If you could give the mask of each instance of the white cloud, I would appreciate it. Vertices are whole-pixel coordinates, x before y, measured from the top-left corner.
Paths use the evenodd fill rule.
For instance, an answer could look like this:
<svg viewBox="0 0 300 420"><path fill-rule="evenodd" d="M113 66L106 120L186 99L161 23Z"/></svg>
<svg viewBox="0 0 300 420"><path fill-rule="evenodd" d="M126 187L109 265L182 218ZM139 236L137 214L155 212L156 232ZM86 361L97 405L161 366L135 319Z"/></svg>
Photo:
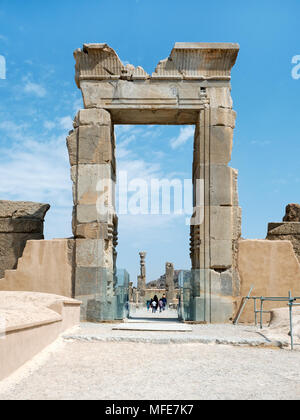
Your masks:
<svg viewBox="0 0 300 420"><path fill-rule="evenodd" d="M65 130L71 130L73 127L73 121L71 117L70 116L66 116L59 119L59 123L60 127L64 129Z"/></svg>
<svg viewBox="0 0 300 420"><path fill-rule="evenodd" d="M17 124L12 121L8 120L6 121L0 122L0 130L4 131L6 133L7 137L14 140L21 141L24 139L24 132L27 127L27 125L23 124Z"/></svg>
<svg viewBox="0 0 300 420"><path fill-rule="evenodd" d="M187 142L189 140L193 138L194 134L194 126L185 126L187 127L182 127L180 128L180 132L178 136L170 140L170 144L173 150L181 146Z"/></svg>
<svg viewBox="0 0 300 420"><path fill-rule="evenodd" d="M70 178L70 169L65 141L65 135L50 138L48 142L36 141L31 137L39 138L31 133L32 137L22 135L22 141L14 140L8 149L4 145L0 147L0 195L1 199L26 201L33 201L49 203L52 207L47 216L45 227L47 237L66 237L71 235L72 191L72 186ZM10 123L13 128L15 123Z"/></svg>
<svg viewBox="0 0 300 420"><path fill-rule="evenodd" d="M56 125L55 122L51 121L46 121L44 122L44 126L47 130L51 130L54 129Z"/></svg>
<svg viewBox="0 0 300 420"><path fill-rule="evenodd" d="M47 92L45 88L42 85L38 84L28 81L25 86L23 90L27 93L33 94L40 98L41 98L45 97Z"/></svg>

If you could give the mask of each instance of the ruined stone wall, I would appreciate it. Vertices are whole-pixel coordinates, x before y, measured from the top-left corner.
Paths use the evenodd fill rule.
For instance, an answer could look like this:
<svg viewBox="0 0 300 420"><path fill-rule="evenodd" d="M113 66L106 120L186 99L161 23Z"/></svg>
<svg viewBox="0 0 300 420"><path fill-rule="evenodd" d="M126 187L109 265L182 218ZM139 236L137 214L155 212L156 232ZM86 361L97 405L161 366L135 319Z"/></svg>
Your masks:
<svg viewBox="0 0 300 420"><path fill-rule="evenodd" d="M289 204L286 208L286 213L283 219L283 222L277 223L268 223L268 233L266 239L271 240L289 240L292 244L296 255L300 262L300 204Z"/></svg>
<svg viewBox="0 0 300 420"><path fill-rule="evenodd" d="M6 270L4 279L0 279L0 291L26 291L46 293L69 297L73 297L74 282L74 239L55 239L53 240L28 240L25 247L22 257L18 261L16 269L12 270Z"/></svg>
<svg viewBox="0 0 300 420"><path fill-rule="evenodd" d="M27 241L33 239L44 239L43 232L44 217L50 207L48 204L44 204L29 202L23 202L7 201L1 200L0 203L0 279L4 277L5 273L5 270L11 270L16 268L18 260L22 255Z"/></svg>
<svg viewBox="0 0 300 420"><path fill-rule="evenodd" d="M275 296L287 297L290 289L292 292L293 296L300 296L300 263L296 257L290 241L278 240L239 240L239 246L238 263L241 286L241 295L237 300L237 308L240 307L242 297L247 296L251 287L254 286L251 296ZM241 317L240 322L245 322L254 323L253 301L249 300ZM264 309L269 310L280 307L287 307L287 302L264 302ZM264 322L270 321L270 314L264 314Z"/></svg>

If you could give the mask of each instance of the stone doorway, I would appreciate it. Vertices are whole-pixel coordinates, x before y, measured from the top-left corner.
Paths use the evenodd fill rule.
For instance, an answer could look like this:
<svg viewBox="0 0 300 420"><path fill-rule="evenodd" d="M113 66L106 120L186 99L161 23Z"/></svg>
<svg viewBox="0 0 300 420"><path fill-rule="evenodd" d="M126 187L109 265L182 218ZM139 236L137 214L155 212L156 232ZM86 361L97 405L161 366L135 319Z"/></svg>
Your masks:
<svg viewBox="0 0 300 420"><path fill-rule="evenodd" d="M73 232L76 239L75 260L75 296L83 302L82 319L98 321L115 319L115 278L118 217L115 212L115 195L114 186L116 179L114 124L152 124L195 125L193 175L194 195L193 202L194 212L191 222L190 250L191 262L190 290L188 307L190 320L209 322L227 322L233 314L233 298L238 295L239 283L236 265L236 255L237 241L240 235L240 211L237 192L237 172L228 166L231 156L235 113L232 109L230 74L239 50L238 44L177 43L168 58L159 63L154 73L150 77L142 68L129 65L124 66L113 49L105 44L85 44L82 50L75 51L77 85L82 91L85 109L79 111L74 122L74 128L67 140L71 166L74 202L73 221Z"/></svg>

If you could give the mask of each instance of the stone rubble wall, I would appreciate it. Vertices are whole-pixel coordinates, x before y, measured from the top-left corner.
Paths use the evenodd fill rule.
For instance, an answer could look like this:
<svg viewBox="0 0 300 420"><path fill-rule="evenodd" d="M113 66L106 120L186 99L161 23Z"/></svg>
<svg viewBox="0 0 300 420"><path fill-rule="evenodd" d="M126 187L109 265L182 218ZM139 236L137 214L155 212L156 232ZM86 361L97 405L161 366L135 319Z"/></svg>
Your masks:
<svg viewBox="0 0 300 420"><path fill-rule="evenodd" d="M286 213L283 219L283 222L277 223L269 223L268 228L268 233L266 239L271 240L289 240L292 244L296 255L300 261L300 204L289 204L286 208Z"/></svg>
<svg viewBox="0 0 300 420"><path fill-rule="evenodd" d="M44 239L43 230L44 219L46 214L50 207L50 205L31 202L21 202L0 200L0 279L4 277L5 270L11 270L16 268L18 260L22 255L27 241L30 240L40 240Z"/></svg>

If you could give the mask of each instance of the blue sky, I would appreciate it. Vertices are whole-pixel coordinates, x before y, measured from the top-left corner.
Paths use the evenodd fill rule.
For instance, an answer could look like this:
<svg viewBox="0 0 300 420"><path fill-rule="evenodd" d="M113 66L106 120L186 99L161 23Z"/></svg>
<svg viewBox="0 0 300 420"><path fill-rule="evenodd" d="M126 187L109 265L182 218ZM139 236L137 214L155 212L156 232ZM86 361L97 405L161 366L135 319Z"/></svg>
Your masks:
<svg viewBox="0 0 300 420"><path fill-rule="evenodd" d="M167 57L176 41L213 42L238 42L242 48L232 74L232 92L237 118L231 166L239 170L239 193L243 216L243 236L250 238L265 238L268 222L282 220L285 205L290 202L300 202L300 168L299 115L300 81L292 78L292 57L300 54L300 35L299 31L300 5L299 0L245 2L241 1L161 0L117 0L113 1L91 0L53 0L49 2L33 0L0 0L0 54L6 58L7 78L0 81L0 199L27 200L49 202L52 207L46 218L46 238L71 236L70 222L72 202L68 160L65 139L76 111L82 107L81 95L74 82L74 66L73 51L86 42L106 42L115 49L122 60L143 67L150 74L160 60ZM134 281L138 270L138 251L142 249L148 252L147 263L148 279L152 280L163 273L165 260L174 262L176 268L188 268L188 229L182 216L158 217L120 218L119 241L119 267L127 267ZM187 133L186 141L174 149L170 146L180 134L181 127L119 127L117 131L119 169L131 168L132 176L144 173L158 177L185 178L191 176L192 136Z"/></svg>

